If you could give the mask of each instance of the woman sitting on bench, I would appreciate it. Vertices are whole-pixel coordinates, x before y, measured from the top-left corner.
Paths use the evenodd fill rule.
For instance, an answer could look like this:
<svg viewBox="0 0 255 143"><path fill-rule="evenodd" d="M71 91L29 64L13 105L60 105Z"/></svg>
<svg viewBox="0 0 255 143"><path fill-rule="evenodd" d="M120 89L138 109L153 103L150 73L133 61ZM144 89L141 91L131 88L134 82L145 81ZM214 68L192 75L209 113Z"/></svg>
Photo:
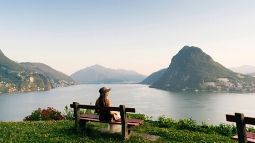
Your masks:
<svg viewBox="0 0 255 143"><path fill-rule="evenodd" d="M99 108L95 111L95 112L99 114L99 120L102 121L107 121L118 120L120 117L119 113L115 111L109 111L103 107L110 107L111 105L111 103L109 99L108 98L109 92L111 89L109 88L103 87L99 89L100 96L99 97L96 102L95 106Z"/></svg>

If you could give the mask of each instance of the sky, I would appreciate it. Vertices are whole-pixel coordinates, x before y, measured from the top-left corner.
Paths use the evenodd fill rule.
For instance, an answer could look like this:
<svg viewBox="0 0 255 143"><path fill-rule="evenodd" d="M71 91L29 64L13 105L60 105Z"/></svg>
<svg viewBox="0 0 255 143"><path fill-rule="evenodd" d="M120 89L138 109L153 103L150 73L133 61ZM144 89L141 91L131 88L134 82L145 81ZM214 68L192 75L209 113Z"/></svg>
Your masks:
<svg viewBox="0 0 255 143"><path fill-rule="evenodd" d="M168 67L173 56L185 45L198 47L208 54L216 61L227 67L235 67L243 65L251 65L255 66L255 1L251 0L21 0L0 0L0 49L11 59L18 62L39 62L44 63L52 67L69 75L80 69L97 64L114 69L120 69L133 70L145 75L148 75L160 69Z"/></svg>

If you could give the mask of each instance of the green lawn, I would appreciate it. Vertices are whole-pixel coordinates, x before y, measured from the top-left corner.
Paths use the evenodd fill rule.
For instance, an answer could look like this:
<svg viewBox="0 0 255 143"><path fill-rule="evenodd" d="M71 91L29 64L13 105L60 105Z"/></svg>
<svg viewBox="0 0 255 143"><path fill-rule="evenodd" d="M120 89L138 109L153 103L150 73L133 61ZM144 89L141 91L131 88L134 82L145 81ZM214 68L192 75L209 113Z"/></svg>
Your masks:
<svg viewBox="0 0 255 143"><path fill-rule="evenodd" d="M101 131L108 125L100 123L89 123L86 133L82 132L77 133L74 128L74 121L62 120L64 121L54 121L20 122L0 122L0 143L46 143L50 142L69 143L76 143L80 142L85 143L114 143L123 142L120 134L111 134ZM164 124L160 124L156 121L146 121L145 124L139 127L135 128L130 140L124 142L138 143L161 142L163 143L168 142L207 143L220 142L224 143L233 142L228 135L222 135L222 133L218 133L210 130L212 128L207 127L202 130L197 128L185 127L183 125L179 126L164 126Z"/></svg>

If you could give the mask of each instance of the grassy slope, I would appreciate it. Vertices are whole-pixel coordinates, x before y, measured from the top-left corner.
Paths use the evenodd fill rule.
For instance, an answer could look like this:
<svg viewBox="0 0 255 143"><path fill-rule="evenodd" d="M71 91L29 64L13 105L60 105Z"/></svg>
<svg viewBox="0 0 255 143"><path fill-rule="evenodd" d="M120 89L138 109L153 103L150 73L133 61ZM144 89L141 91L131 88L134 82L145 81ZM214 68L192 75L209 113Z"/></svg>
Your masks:
<svg viewBox="0 0 255 143"><path fill-rule="evenodd" d="M74 129L74 121L69 121L60 121L56 122L52 121L44 122L38 121L40 122L0 122L0 143L11 142L45 142L59 142L63 143L68 142L72 142L107 143L111 143L122 142L120 134L110 134L104 133L100 130L104 127L106 127L106 124L96 123L90 123L88 127L87 133L77 133ZM228 137L213 133L196 132L189 130L185 130L168 127L160 127L156 125L151 121L146 121L144 125L136 128L130 140L125 142L139 143L137 142L152 142L154 141L149 140L147 136L154 135L161 137L153 142L187 142L187 143L196 142L196 143L203 142L209 143L210 142L223 142L225 143L230 142L234 142Z"/></svg>

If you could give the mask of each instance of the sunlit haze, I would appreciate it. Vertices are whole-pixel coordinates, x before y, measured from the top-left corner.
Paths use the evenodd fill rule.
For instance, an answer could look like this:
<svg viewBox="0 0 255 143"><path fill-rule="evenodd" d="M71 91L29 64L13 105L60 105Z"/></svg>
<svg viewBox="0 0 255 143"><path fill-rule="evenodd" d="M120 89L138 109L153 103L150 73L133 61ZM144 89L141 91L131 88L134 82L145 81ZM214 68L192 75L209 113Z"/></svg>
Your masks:
<svg viewBox="0 0 255 143"><path fill-rule="evenodd" d="M5 54L9 58L18 62L41 62L69 75L80 69L97 64L114 69L122 69L133 70L146 75L169 66L171 59L182 47L186 45L199 47L216 61L227 67L235 67L243 65L251 65L255 66L255 8L254 10L255 1L249 0L213 0L209 1L201 0L98 0L43 0L39 1L31 0L10 0L8 1L0 0L0 48Z"/></svg>

